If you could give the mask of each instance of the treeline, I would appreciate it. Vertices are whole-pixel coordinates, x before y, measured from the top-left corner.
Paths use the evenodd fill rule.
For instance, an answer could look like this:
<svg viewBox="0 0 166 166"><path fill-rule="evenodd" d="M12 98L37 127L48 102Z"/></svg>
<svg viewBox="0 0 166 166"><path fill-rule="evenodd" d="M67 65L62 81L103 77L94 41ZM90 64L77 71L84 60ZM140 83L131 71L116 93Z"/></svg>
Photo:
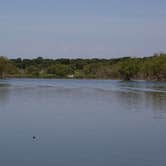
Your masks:
<svg viewBox="0 0 166 166"><path fill-rule="evenodd" d="M102 79L121 79L125 80L136 79L155 80L160 81L166 81L166 54L157 54L151 57L137 58L126 57L122 58L112 59L45 59L40 57L33 59L23 59L19 58L15 59L8 59L0 56L0 77L18 77L51 78L79 78Z"/></svg>

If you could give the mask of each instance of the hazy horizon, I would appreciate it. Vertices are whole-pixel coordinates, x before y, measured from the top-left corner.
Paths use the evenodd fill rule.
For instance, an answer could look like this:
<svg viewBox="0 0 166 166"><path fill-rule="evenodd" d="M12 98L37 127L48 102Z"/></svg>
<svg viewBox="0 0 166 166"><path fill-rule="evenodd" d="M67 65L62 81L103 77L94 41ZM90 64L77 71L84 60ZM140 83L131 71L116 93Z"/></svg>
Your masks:
<svg viewBox="0 0 166 166"><path fill-rule="evenodd" d="M147 0L146 2L142 0L99 0L79 0L46 0L48 1L40 0L1 0L0 5L0 32L1 36L0 41L0 55L10 58L15 58L19 57L24 58L33 58L37 57L52 58L115 58L127 56L134 56L138 57L149 56L159 52L166 52L166 35L165 31L166 27L166 1L162 0Z"/></svg>

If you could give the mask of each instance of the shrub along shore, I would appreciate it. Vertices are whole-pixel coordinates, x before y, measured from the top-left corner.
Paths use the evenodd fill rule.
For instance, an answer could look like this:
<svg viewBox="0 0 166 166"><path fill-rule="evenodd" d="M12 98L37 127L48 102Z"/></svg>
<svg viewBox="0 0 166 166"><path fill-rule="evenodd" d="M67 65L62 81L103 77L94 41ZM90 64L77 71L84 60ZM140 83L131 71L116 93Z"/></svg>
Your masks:
<svg viewBox="0 0 166 166"><path fill-rule="evenodd" d="M162 53L160 54L156 54L150 57L137 58L127 57L112 59L95 59L97 58L91 59L47 59L40 57L32 59L23 59L19 58L15 59L9 59L5 57L0 57L0 78L63 78L96 79L120 79L124 80L139 79L149 80L162 81L166 81L166 54Z"/></svg>

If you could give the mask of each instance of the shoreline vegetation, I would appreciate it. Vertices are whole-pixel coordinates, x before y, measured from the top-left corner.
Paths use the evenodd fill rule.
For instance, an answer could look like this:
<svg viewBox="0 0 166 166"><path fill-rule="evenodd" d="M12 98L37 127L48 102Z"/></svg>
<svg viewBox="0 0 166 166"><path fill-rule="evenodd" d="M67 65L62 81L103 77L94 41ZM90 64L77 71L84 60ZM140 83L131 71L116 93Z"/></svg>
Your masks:
<svg viewBox="0 0 166 166"><path fill-rule="evenodd" d="M32 59L23 59L19 58L15 59L9 59L5 57L0 56L0 78L66 78L71 79L69 78L82 79L114 79L129 80L133 79L138 80L164 81L166 81L166 54L161 53L159 54L154 54L153 56L140 58L127 57L112 59L99 59L95 58L91 59L45 59L41 57L36 58Z"/></svg>

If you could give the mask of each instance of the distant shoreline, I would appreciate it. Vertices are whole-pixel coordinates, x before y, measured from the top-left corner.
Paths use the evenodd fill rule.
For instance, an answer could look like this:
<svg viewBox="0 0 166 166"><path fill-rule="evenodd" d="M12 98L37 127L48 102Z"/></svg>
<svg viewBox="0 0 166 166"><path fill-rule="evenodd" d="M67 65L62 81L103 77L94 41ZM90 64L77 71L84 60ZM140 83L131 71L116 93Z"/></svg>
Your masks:
<svg viewBox="0 0 166 166"><path fill-rule="evenodd" d="M155 54L154 56L141 58L136 58L126 57L114 59L96 59L98 58L90 59L45 59L41 57L36 58L32 59L23 59L19 58L15 59L9 59L4 57L0 57L0 78L25 78L58 79L90 79L113 80L115 79L120 80L127 80L125 81L134 80L160 81L165 82L166 80L166 54L162 53L163 54Z"/></svg>
<svg viewBox="0 0 166 166"><path fill-rule="evenodd" d="M66 77L62 78L52 77L53 78L43 77L25 77L27 76L23 77L16 77L12 76L14 77L10 77L6 76L8 77L0 78L0 80L15 79L22 80L20 79L25 79L29 80L27 79L31 80L30 79L40 80L44 79L42 80L48 80L46 79L51 80L92 80L96 81L94 80L99 81L115 81L130 82L142 82L140 81L147 82L157 82L166 83L166 81L164 80L162 81L158 80L154 80L138 79L125 80L121 79L111 79L107 78L109 79L94 78L64 78Z"/></svg>

